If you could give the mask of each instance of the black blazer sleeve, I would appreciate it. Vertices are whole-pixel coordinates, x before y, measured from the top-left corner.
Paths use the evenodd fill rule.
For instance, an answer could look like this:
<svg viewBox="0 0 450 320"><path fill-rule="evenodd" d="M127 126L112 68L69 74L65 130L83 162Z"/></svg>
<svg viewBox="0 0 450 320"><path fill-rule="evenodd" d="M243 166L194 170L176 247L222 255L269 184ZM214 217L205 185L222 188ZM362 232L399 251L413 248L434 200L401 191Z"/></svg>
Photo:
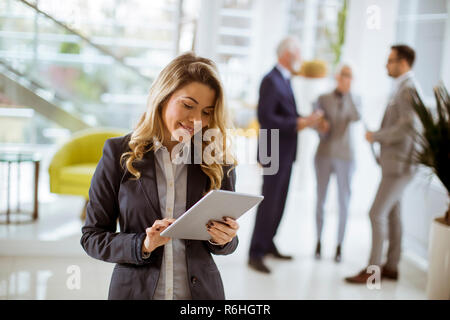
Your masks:
<svg viewBox="0 0 450 320"><path fill-rule="evenodd" d="M227 255L233 253L236 249L238 245L238 238L239 237L235 236L232 241L222 246L214 245L208 242L204 242L208 245L207 246L211 253L218 255ZM230 166L224 166L224 177L222 183L221 190L235 191L236 177L235 167L228 173Z"/></svg>
<svg viewBox="0 0 450 320"><path fill-rule="evenodd" d="M120 165L120 157L124 149L126 139L118 138L108 139L105 143L102 158L98 164L92 179L89 194L89 201L86 210L86 222L82 229L81 245L89 256L105 261L115 263L123 263L139 265L144 264L149 262L142 259L142 253L141 253L143 241L146 235L143 229L143 233L132 233L116 232L117 222L119 215L118 195L121 178L123 174L123 170Z"/></svg>

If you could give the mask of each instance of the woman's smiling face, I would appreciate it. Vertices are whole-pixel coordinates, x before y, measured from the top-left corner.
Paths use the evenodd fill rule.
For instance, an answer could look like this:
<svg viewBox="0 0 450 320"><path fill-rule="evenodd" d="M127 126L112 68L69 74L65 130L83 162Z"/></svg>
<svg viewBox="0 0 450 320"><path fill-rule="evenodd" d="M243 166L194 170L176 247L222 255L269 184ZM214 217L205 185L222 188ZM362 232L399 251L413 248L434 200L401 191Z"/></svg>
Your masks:
<svg viewBox="0 0 450 320"><path fill-rule="evenodd" d="M162 117L165 127L165 131L166 141L163 142L167 146L175 144L180 140L180 135L184 136L189 135L190 138L202 128L207 127L212 118L216 101L216 92L207 85L197 82L193 82L174 92L162 109Z"/></svg>

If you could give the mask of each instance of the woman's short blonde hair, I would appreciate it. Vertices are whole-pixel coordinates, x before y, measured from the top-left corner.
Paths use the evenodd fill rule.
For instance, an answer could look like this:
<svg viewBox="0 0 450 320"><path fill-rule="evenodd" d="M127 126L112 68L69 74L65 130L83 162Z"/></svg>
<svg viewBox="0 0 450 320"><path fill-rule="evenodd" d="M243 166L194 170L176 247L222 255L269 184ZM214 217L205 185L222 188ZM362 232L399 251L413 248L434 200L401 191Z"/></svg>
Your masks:
<svg viewBox="0 0 450 320"><path fill-rule="evenodd" d="M224 141L202 141L202 155L204 149L211 144L218 144L228 162L233 164L228 172L236 166L236 161L229 149L229 141L226 130L231 128L225 105L224 91L215 63L211 60L197 56L192 53L185 53L172 60L160 73L151 86L147 101L147 109L140 119L130 138L129 145L130 151L123 153L120 161L135 178L139 180L141 173L132 165L137 161L141 161L145 153L154 149L153 140L164 141L164 124L162 116L162 109L175 91L193 82L198 82L206 85L215 91L215 107L209 125L202 132L208 129L215 129L220 131ZM223 172L222 164L217 161L208 164L204 162L202 157L201 169L210 178L210 189L220 189L224 173Z"/></svg>

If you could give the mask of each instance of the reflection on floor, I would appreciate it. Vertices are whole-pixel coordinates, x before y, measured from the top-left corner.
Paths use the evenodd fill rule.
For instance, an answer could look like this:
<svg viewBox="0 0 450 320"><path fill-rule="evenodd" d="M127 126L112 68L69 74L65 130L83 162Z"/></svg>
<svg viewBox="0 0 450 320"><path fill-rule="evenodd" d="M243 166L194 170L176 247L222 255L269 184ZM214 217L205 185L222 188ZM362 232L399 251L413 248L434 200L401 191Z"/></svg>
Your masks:
<svg viewBox="0 0 450 320"><path fill-rule="evenodd" d="M323 253L322 260L316 261L313 256L315 244L314 195L315 182L310 158L300 159L294 167L286 210L276 238L280 252L293 255L295 260L288 262L267 259L267 264L273 270L270 275L259 274L247 267L247 254L256 210L248 213L240 219L240 244L236 252L229 256L214 257L223 277L227 299L425 299L426 273L412 262L406 249L400 267L400 278L398 282L383 281L380 289L371 289L366 286L348 285L342 279L359 271L366 265L369 253L371 232L367 212L378 183L377 170L373 170L373 161L365 159L371 153L361 152L358 171L354 180L353 197L341 263L337 264L333 260L337 230L336 187L332 180L328 197L322 249ZM95 260L86 255L79 244L81 223L79 216L84 201L76 197L52 195L48 193L48 181L41 180L40 205L40 219L36 224L0 226L0 299L106 299L113 264ZM261 179L257 165L243 163L238 169L237 192L260 193ZM73 275L79 273L81 282L79 288L73 280Z"/></svg>

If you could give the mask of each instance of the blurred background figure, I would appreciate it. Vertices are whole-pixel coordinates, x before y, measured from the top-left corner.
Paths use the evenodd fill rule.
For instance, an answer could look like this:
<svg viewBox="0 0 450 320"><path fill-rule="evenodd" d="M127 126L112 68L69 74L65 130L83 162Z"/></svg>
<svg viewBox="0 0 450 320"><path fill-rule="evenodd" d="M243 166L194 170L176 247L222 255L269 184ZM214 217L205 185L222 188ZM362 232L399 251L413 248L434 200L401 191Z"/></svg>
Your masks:
<svg viewBox="0 0 450 320"><path fill-rule="evenodd" d="M316 127L320 137L320 142L317 149L315 157L315 167L317 183L316 223L317 233L317 242L315 254L316 258L320 260L321 254L321 238L324 220L324 208L329 181L332 174L335 174L338 186L339 210L339 221L335 261L340 262L349 206L351 189L351 181L354 169L354 152L351 138L350 123L360 120L360 115L358 111L359 97L355 97L350 91L353 76L351 67L347 64L343 64L337 68L336 77L336 88L331 92L320 96L317 101L315 109L324 112L324 117Z"/></svg>
<svg viewBox="0 0 450 320"><path fill-rule="evenodd" d="M397 280L398 276L398 265L400 260L401 250L402 228L400 203L404 190L413 177L415 169L412 165L412 153L414 149L414 140L413 135L415 124L414 110L412 106L411 90L416 88L413 71L411 71L415 58L415 51L407 45L393 45L386 66L388 75L395 79L391 96L382 121L381 128L376 132L367 131L365 137L369 143L379 142L380 146L380 164L382 171L382 178L369 214L372 228L372 248L369 262L369 266L380 266L382 278ZM346 278L347 282L365 284L371 275L365 269L355 276ZM387 256L387 262L382 266L384 240L389 240L389 246Z"/></svg>
<svg viewBox="0 0 450 320"><path fill-rule="evenodd" d="M291 256L282 255L278 250L273 241L283 214L289 187L292 165L295 160L297 151L297 132L305 128L315 126L322 117L320 110L307 117L303 117L298 114L294 94L292 90L290 79L300 68L301 64L300 46L295 37L287 37L280 42L277 48L278 63L263 79L260 87L258 107L258 119L262 129L267 130L267 135L261 135L258 141L258 151L257 155L258 161L263 167L274 166L273 160L279 159L278 171L274 174L264 174L263 179L262 193L265 198L258 208L249 254L249 267L264 273L270 273L269 269L263 262L263 258L266 254L270 254L279 259L290 260ZM279 147L275 149L271 142L272 129L279 129ZM271 163L264 163L261 159L264 155L260 155L260 150L267 150L268 156L272 157ZM279 151L278 155L274 155L275 150ZM262 143L265 147L261 148Z"/></svg>

